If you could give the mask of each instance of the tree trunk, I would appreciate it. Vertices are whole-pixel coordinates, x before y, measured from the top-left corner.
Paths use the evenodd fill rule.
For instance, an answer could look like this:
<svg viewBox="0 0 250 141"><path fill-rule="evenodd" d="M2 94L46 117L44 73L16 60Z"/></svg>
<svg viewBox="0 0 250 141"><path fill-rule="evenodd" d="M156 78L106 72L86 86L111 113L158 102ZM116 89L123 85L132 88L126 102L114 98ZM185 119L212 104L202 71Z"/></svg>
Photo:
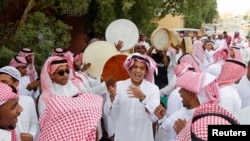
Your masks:
<svg viewBox="0 0 250 141"><path fill-rule="evenodd" d="M16 31L18 31L21 26L25 23L26 18L27 18L30 11L33 7L35 3L35 0L29 0L29 2L20 20L17 26Z"/></svg>

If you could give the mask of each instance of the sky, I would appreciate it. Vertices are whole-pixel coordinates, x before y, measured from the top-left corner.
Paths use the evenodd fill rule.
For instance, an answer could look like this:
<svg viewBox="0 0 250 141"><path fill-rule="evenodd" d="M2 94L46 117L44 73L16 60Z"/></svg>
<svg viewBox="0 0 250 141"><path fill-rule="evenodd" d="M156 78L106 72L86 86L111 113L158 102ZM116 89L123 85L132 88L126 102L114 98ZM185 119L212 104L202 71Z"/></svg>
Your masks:
<svg viewBox="0 0 250 141"><path fill-rule="evenodd" d="M232 13L234 16L239 15L245 15L245 14L250 8L250 4L247 3L250 3L250 0L217 0L217 9L219 13Z"/></svg>

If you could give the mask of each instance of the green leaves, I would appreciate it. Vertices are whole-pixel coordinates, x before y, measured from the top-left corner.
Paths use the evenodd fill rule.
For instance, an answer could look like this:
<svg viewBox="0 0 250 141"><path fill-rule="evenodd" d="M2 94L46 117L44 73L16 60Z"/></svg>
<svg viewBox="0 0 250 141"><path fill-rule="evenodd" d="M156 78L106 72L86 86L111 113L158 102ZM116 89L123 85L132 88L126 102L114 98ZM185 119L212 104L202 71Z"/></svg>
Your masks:
<svg viewBox="0 0 250 141"><path fill-rule="evenodd" d="M43 0L39 1L39 4L43 6L46 5L46 7L49 7L53 9L58 16L65 15L70 15L79 17L85 15L88 11L90 0L57 0Z"/></svg>
<svg viewBox="0 0 250 141"><path fill-rule="evenodd" d="M139 32L142 32L149 36L157 27L156 21L168 14L177 15L181 14L185 16L185 27L199 28L204 21L209 22L213 20L213 16L217 14L216 6L216 0L211 0L207 1L203 0L40 0L34 2L30 11L26 13L30 14L27 18L24 16L23 24L15 31L16 27L14 23L8 23L8 25L0 25L0 37L2 37L0 41L1 47L3 45L13 51L19 51L20 48L25 47L31 48L36 51L39 58L38 61L44 61L52 50L56 47L68 48L71 40L71 37L69 33L72 28L63 22L56 19L66 15L70 15L78 18L85 22L78 24L83 26L84 28L79 27L81 30L91 38L96 37L104 40L106 29L111 22L117 19L125 18L131 20L137 25ZM41 65L44 62L36 62Z"/></svg>
<svg viewBox="0 0 250 141"><path fill-rule="evenodd" d="M43 13L39 12L35 12L35 13L31 15L26 19L25 24L22 25L13 38L13 45L18 48L20 49L23 47L28 47L32 49L37 52L38 56L42 58L38 58L43 62L44 62L50 52L56 47L68 48L71 38L69 32L72 28L66 24L61 21L54 18L48 17L43 14Z"/></svg>
<svg viewBox="0 0 250 141"><path fill-rule="evenodd" d="M0 63L0 67L2 67L8 65L11 59L16 53L14 52L10 49L4 46L0 48L0 61L1 59Z"/></svg>

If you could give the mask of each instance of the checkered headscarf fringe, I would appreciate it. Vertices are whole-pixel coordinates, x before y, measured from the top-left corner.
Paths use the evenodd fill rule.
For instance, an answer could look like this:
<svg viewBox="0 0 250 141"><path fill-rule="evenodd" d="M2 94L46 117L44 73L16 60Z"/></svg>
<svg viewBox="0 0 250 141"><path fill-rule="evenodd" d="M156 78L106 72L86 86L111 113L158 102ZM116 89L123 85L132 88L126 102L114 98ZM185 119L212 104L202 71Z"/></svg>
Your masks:
<svg viewBox="0 0 250 141"><path fill-rule="evenodd" d="M129 69L134 65L134 61L136 60L140 62L145 62L148 69L148 71L146 75L145 74L145 79L152 83L153 83L154 72L156 72L156 74L158 74L158 70L156 62L149 56L147 55L143 55L139 53L134 53L130 55L129 55L125 61L124 61L123 65L127 72L130 74L130 70Z"/></svg>
<svg viewBox="0 0 250 141"><path fill-rule="evenodd" d="M19 97L19 95L12 90L11 86L8 85L4 83L0 82L0 106L9 100L14 99Z"/></svg>
<svg viewBox="0 0 250 141"><path fill-rule="evenodd" d="M30 80L31 82L35 81L36 77L35 79L37 72L38 71L36 71L34 63L36 62L34 62L35 56L33 55L35 55L32 49L28 48L23 48L19 51L18 55L24 57L28 57L26 56L32 55L32 62L33 63L29 64L28 69L29 71L27 72L30 77Z"/></svg>
<svg viewBox="0 0 250 141"><path fill-rule="evenodd" d="M201 62L203 63L204 61L204 50L202 46L202 42L197 40L195 40L193 44L194 53L194 57L195 55L200 61Z"/></svg>
<svg viewBox="0 0 250 141"><path fill-rule="evenodd" d="M189 120L183 130L179 133L177 137L177 141L190 141L198 138L200 140L208 140L208 125L235 125L239 124L239 121L229 112L223 108L216 104L204 104L200 106L195 110L195 111L192 119Z"/></svg>
<svg viewBox="0 0 250 141"><path fill-rule="evenodd" d="M239 61L234 59L229 59L231 60L226 60L226 61L222 67L221 72L217 79L218 80L218 84L220 88L221 87L229 85L234 83L239 80L246 74L247 70L245 64Z"/></svg>

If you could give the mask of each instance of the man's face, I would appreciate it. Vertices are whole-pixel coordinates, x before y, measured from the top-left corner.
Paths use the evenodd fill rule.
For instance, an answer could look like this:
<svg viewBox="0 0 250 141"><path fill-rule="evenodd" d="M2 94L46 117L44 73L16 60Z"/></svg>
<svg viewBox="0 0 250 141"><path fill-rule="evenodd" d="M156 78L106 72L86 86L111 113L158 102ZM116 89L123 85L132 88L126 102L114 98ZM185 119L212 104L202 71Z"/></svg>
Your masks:
<svg viewBox="0 0 250 141"><path fill-rule="evenodd" d="M76 61L74 61L74 67L75 71L79 71L80 70L82 65L82 61L80 60Z"/></svg>
<svg viewBox="0 0 250 141"><path fill-rule="evenodd" d="M225 60L228 59L228 52L225 50L221 51L220 54L221 58Z"/></svg>
<svg viewBox="0 0 250 141"><path fill-rule="evenodd" d="M6 74L0 74L0 82L13 86L13 87L17 88L18 84L19 84L18 81L14 81L10 75Z"/></svg>
<svg viewBox="0 0 250 141"><path fill-rule="evenodd" d="M18 71L20 72L21 76L23 76L27 74L27 66L25 65L26 66L21 66L17 67Z"/></svg>
<svg viewBox="0 0 250 141"><path fill-rule="evenodd" d="M138 45L136 48L136 52L140 53L141 54L145 54L146 52L146 47L143 45Z"/></svg>
<svg viewBox="0 0 250 141"><path fill-rule="evenodd" d="M60 65L53 74L50 74L51 80L56 83L62 85L66 85L68 81L69 77L69 70L68 65Z"/></svg>
<svg viewBox="0 0 250 141"><path fill-rule="evenodd" d="M135 60L134 64L130 69L130 75L133 85L138 86L140 85L147 72L147 68L146 63L142 61L143 62L140 62L136 60Z"/></svg>
<svg viewBox="0 0 250 141"><path fill-rule="evenodd" d="M229 54L231 58L235 58L235 53L233 48L230 48L229 50Z"/></svg>
<svg viewBox="0 0 250 141"><path fill-rule="evenodd" d="M207 42L205 42L204 45L205 49L209 51L212 50L213 47L211 43Z"/></svg>
<svg viewBox="0 0 250 141"><path fill-rule="evenodd" d="M21 106L18 104L18 100L19 100L17 97L16 99L8 100L7 102L0 106L0 129L10 130L15 129L17 121L18 121L18 117L23 110Z"/></svg>
<svg viewBox="0 0 250 141"><path fill-rule="evenodd" d="M223 39L223 35L221 34L219 34L218 37L218 39Z"/></svg>
<svg viewBox="0 0 250 141"><path fill-rule="evenodd" d="M183 88L182 87L179 91L180 95L182 99L183 106L189 109L190 107L190 103L191 93L187 90Z"/></svg>
<svg viewBox="0 0 250 141"><path fill-rule="evenodd" d="M25 57L28 64L31 64L32 62L33 55L29 55Z"/></svg>

